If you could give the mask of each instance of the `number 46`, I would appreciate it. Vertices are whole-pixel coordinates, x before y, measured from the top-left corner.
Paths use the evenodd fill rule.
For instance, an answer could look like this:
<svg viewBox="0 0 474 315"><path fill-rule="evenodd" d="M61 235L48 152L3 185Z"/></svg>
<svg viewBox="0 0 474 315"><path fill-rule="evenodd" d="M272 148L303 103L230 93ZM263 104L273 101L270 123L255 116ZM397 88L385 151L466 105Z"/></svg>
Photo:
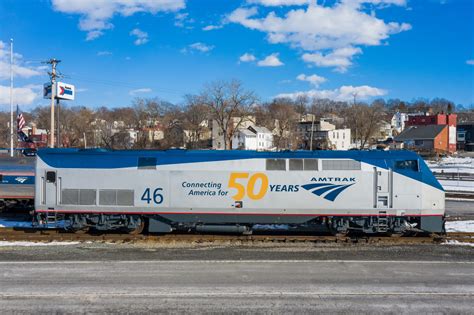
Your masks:
<svg viewBox="0 0 474 315"><path fill-rule="evenodd" d="M156 188L153 192L152 198L151 195L151 190L150 188L146 188L141 198L141 200L146 201L148 205L149 204L153 201L154 204L161 204L163 201L163 196L160 192L164 189L160 188Z"/></svg>

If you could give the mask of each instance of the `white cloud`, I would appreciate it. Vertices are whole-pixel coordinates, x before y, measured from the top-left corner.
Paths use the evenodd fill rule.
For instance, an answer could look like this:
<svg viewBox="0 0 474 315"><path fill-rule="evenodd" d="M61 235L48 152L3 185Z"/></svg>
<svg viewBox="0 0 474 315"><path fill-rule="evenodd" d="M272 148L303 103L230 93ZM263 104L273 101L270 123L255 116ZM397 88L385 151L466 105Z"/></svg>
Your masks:
<svg viewBox="0 0 474 315"><path fill-rule="evenodd" d="M248 53L244 53L243 55L239 57L239 61L242 62L252 62L256 60L256 57L252 54Z"/></svg>
<svg viewBox="0 0 474 315"><path fill-rule="evenodd" d="M69 14L79 14L81 17L79 23L79 29L88 32L86 40L93 40L103 35L103 31L113 28L113 24L108 21L115 15L130 16L136 13L141 12L155 14L158 12L176 12L185 7L185 0L95 0L52 0L53 9L56 11Z"/></svg>
<svg viewBox="0 0 474 315"><path fill-rule="evenodd" d="M303 54L302 58L305 62L312 63L320 67L333 67L337 71L342 73L346 72L348 67L352 65L352 59L354 55L362 53L361 48L347 47L336 49L329 53L323 54L318 52L314 53L307 53Z"/></svg>
<svg viewBox="0 0 474 315"><path fill-rule="evenodd" d="M112 55L112 52L108 51L99 51L98 53L97 51L97 56L108 56Z"/></svg>
<svg viewBox="0 0 474 315"><path fill-rule="evenodd" d="M470 65L474 65L474 59L469 59L471 60L467 60L466 63L466 64Z"/></svg>
<svg viewBox="0 0 474 315"><path fill-rule="evenodd" d="M184 28L184 27L188 29L192 29L193 27L189 25L195 22L194 19L193 19L189 17L189 13L183 13L177 13L175 16L175 20L174 25L178 27Z"/></svg>
<svg viewBox="0 0 474 315"><path fill-rule="evenodd" d="M36 85L28 85L21 87L14 87L13 92L13 105L29 105L33 103L36 99L40 97L42 90L42 86ZM10 86L4 86L0 85L0 105L10 105Z"/></svg>
<svg viewBox="0 0 474 315"><path fill-rule="evenodd" d="M204 53L205 53L209 52L215 48L215 46L206 44L201 42L198 42L191 44L181 50L182 53L197 51Z"/></svg>
<svg viewBox="0 0 474 315"><path fill-rule="evenodd" d="M223 25L208 25L204 27L201 29L204 31L209 31L223 28Z"/></svg>
<svg viewBox="0 0 474 315"><path fill-rule="evenodd" d="M149 41L148 38L148 33L143 31L138 28L134 28L130 33L129 32L130 36L135 36L136 38L134 42L135 45L141 45L145 44Z"/></svg>
<svg viewBox="0 0 474 315"><path fill-rule="evenodd" d="M375 15L376 10L385 6L394 5L405 5L405 1L399 0L340 0L332 5L327 5L323 2L315 1L298 8L291 7L259 15L258 7L242 7L232 11L228 17L229 22L237 23L247 28L267 33L267 40L274 44L287 44L291 47L303 51L306 57L302 59L318 66L334 67L339 71L344 72L352 63L352 56L362 53L361 47L384 45L391 35L412 29L408 23L386 22ZM267 5L271 3L289 3L293 1L273 0L262 0L253 2ZM366 5L372 6L367 10Z"/></svg>
<svg viewBox="0 0 474 315"><path fill-rule="evenodd" d="M303 5L307 4L311 2L311 0L247 0L247 3L252 4L259 4L265 6L286 6L299 5Z"/></svg>
<svg viewBox="0 0 474 315"><path fill-rule="evenodd" d="M134 96L141 94L149 93L152 92L152 89L148 88L138 88L140 89L136 89L129 91L129 95Z"/></svg>
<svg viewBox="0 0 474 315"><path fill-rule="evenodd" d="M13 57L13 73L14 77L30 78L41 74L42 67L35 67L37 68L29 67L23 63L23 55L14 52ZM0 79L10 79L10 48L2 41L0 41Z"/></svg>
<svg viewBox="0 0 474 315"><path fill-rule="evenodd" d="M273 53L264 58L264 59L257 62L257 65L261 67L275 67L282 66L285 64L281 62L278 57L280 55L277 53Z"/></svg>
<svg viewBox="0 0 474 315"><path fill-rule="evenodd" d="M327 81L327 79L321 76L315 75L317 74L309 75L301 74L296 77L296 78L301 81L305 81L316 87L317 87L321 84Z"/></svg>
<svg viewBox="0 0 474 315"><path fill-rule="evenodd" d="M320 90L314 89L307 91L302 91L291 93L283 93L276 96L276 97L297 99L297 97L304 96L311 98L317 98L319 99L326 98L338 101L349 101L353 99L354 94L357 94L357 99L361 100L365 100L373 97L377 97L382 96L387 94L386 90L374 87L364 85L362 86L342 86L336 89L332 90Z"/></svg>

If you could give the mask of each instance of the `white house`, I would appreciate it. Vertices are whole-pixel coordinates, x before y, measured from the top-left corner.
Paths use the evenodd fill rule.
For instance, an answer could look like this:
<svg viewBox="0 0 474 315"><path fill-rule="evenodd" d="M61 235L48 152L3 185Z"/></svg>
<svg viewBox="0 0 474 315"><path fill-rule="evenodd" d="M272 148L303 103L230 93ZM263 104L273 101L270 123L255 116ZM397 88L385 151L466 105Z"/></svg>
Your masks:
<svg viewBox="0 0 474 315"><path fill-rule="evenodd" d="M344 129L336 129L328 131L327 132L327 133L329 144L334 150L349 150L351 147L351 131L348 127Z"/></svg>
<svg viewBox="0 0 474 315"><path fill-rule="evenodd" d="M396 112L393 116L391 121L391 125L392 129L397 131L397 133L401 133L405 128L405 124L407 120L408 122L408 114L404 113Z"/></svg>
<svg viewBox="0 0 474 315"><path fill-rule="evenodd" d="M225 150L224 135L223 131L220 127L216 120L213 120L211 125L212 143L212 149L219 150ZM245 129L251 126L255 125L255 116L248 116L243 118L239 117L232 117L232 128Z"/></svg>
<svg viewBox="0 0 474 315"><path fill-rule="evenodd" d="M234 134L232 144L232 149L255 150L260 151L271 150L273 147L273 135L271 131L264 127L254 126L250 126L245 129L240 129Z"/></svg>

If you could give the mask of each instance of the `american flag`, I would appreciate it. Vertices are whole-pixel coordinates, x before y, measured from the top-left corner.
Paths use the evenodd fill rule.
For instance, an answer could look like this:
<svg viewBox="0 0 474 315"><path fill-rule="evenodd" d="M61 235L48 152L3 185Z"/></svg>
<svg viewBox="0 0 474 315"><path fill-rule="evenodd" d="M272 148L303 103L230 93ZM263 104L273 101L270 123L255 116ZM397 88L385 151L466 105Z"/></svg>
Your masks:
<svg viewBox="0 0 474 315"><path fill-rule="evenodd" d="M17 106L17 131L21 131L21 129L25 126L26 122L24 118L22 113L19 110L18 104Z"/></svg>

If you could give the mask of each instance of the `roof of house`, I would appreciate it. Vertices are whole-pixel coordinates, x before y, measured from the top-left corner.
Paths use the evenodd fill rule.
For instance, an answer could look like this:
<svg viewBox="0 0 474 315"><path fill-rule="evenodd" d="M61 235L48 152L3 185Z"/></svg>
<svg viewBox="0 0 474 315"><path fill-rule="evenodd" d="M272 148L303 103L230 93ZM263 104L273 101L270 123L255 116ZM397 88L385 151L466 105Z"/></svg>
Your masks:
<svg viewBox="0 0 474 315"><path fill-rule="evenodd" d="M443 129L446 128L446 125L428 125L424 126L413 126L409 127L397 136L396 136L394 140L397 141L416 140L420 140L433 139L440 134Z"/></svg>
<svg viewBox="0 0 474 315"><path fill-rule="evenodd" d="M255 136L256 134L251 131L252 130L246 129L239 129L239 132L246 136Z"/></svg>
<svg viewBox="0 0 474 315"><path fill-rule="evenodd" d="M271 131L265 127L259 126L253 126L251 127L259 133L271 133Z"/></svg>

